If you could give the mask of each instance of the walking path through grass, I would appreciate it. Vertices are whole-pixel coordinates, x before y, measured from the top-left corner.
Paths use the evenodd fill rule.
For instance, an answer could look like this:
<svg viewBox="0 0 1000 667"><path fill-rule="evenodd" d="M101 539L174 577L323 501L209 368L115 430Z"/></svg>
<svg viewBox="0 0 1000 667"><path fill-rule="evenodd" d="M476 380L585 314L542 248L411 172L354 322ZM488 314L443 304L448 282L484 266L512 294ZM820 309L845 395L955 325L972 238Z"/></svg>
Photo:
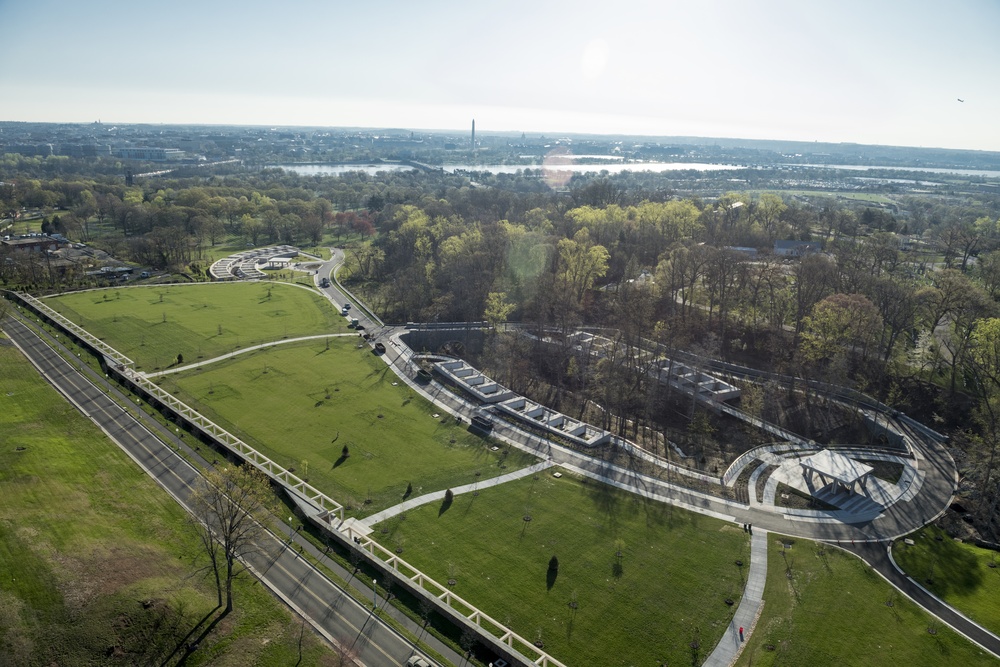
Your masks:
<svg viewBox="0 0 1000 667"><path fill-rule="evenodd" d="M516 449L492 449L493 442L473 433L455 419L441 415L397 379L365 345L358 349L353 339L340 337L329 340L329 347L315 340L264 348L208 366L159 378L159 385L286 468L297 468L295 472L363 517L401 502L408 484L416 495L474 483L538 462Z"/></svg>
<svg viewBox="0 0 1000 667"><path fill-rule="evenodd" d="M529 641L544 643L543 650L566 665L605 665L700 664L727 630L743 590L746 568L739 568L734 561L748 559L749 537L737 526L656 502L566 470L551 468L502 485L455 497L452 503L426 504L378 524L370 536L434 580L448 583L450 590Z"/></svg>
<svg viewBox="0 0 1000 667"><path fill-rule="evenodd" d="M739 607L724 635L706 661L703 667L727 667L733 663L742 650L744 643L751 635L762 607L767 574L767 546L768 532L759 528L751 537L750 563L749 572Z"/></svg>
<svg viewBox="0 0 1000 667"><path fill-rule="evenodd" d="M474 493L482 489L495 486L531 475L546 469L555 465L550 461L544 461L520 470L497 477L451 489L455 496L470 492ZM363 519L361 523L371 526L385 520L419 506L444 499L448 491L437 491L411 499Z"/></svg>
<svg viewBox="0 0 1000 667"><path fill-rule="evenodd" d="M891 585L864 561L845 551L826 544L769 533L768 576L764 604L753 637L749 638L736 662L739 667L769 667L773 665L831 665L844 666L899 665L936 667L940 665L996 665L996 658L955 632Z"/></svg>
<svg viewBox="0 0 1000 667"><path fill-rule="evenodd" d="M68 293L44 299L47 305L135 361L138 370L159 371L168 368L180 354L189 362L218 356L242 347L302 336L348 332L346 319L314 289L280 282L256 283L229 282L182 285L130 287Z"/></svg>
<svg viewBox="0 0 1000 667"><path fill-rule="evenodd" d="M144 374L149 378L153 378L169 374L181 372L207 365L260 349L268 348L277 345L312 340L342 337L353 337L357 334L351 333L341 333L339 334L329 334L306 336L264 343L240 349L236 351L195 363L182 366L158 372Z"/></svg>

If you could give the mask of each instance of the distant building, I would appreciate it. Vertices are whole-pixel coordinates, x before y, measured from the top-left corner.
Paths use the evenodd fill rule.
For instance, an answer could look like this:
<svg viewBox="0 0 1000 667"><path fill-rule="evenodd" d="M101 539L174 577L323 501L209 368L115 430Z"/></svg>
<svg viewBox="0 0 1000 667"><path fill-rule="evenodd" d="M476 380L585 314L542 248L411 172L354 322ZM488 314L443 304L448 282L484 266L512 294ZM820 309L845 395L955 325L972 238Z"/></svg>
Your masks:
<svg viewBox="0 0 1000 667"><path fill-rule="evenodd" d="M59 148L59 154L74 157L107 157L111 155L111 150L109 144L62 144Z"/></svg>
<svg viewBox="0 0 1000 667"><path fill-rule="evenodd" d="M185 157L185 153L179 149L169 148L139 147L130 147L128 148L119 148L115 150L115 156L121 158L125 159L156 162L179 161Z"/></svg>
<svg viewBox="0 0 1000 667"><path fill-rule="evenodd" d="M774 243L774 253L779 256L794 257L799 257L823 251L820 243L802 241L786 240L776 240Z"/></svg>
<svg viewBox="0 0 1000 667"><path fill-rule="evenodd" d="M54 149L52 144L13 144L5 147L4 152L26 156L48 156L54 154Z"/></svg>
<svg viewBox="0 0 1000 667"><path fill-rule="evenodd" d="M1 242L4 248L17 252L43 252L56 250L59 246L59 241L46 235L35 235L16 237L9 237L5 236Z"/></svg>

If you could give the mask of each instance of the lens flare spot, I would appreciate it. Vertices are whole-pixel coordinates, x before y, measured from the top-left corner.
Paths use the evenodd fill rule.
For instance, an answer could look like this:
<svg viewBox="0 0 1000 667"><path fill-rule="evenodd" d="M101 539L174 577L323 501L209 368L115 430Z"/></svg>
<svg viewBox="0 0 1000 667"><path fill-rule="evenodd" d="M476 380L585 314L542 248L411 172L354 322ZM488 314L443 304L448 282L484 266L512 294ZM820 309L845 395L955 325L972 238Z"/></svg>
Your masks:
<svg viewBox="0 0 1000 667"><path fill-rule="evenodd" d="M575 161L570 150L564 147L557 147L548 152L543 159L543 166L544 180L548 186L554 189L564 188L572 176L572 171L568 169L560 169L559 165L571 165Z"/></svg>

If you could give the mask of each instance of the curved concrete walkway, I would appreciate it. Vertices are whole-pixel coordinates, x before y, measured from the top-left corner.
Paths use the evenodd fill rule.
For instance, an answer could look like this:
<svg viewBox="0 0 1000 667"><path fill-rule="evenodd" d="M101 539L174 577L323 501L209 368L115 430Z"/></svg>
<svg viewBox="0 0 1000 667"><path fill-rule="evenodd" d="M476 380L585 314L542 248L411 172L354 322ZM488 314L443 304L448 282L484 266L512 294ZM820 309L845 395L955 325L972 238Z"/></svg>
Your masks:
<svg viewBox="0 0 1000 667"><path fill-rule="evenodd" d="M498 485L526 477L549 468L555 465L550 461L544 461L528 467L496 477L484 480L473 484L465 485L451 489L455 496ZM394 506L365 518L360 522L369 527L416 507L438 501L443 501L446 491L438 491L407 500Z"/></svg>
<svg viewBox="0 0 1000 667"><path fill-rule="evenodd" d="M745 642L753 631L764 603L763 596L766 581L767 567L767 540L768 532L762 529L755 529L751 537L750 566L742 598L732 620L720 641L704 663L702 667L727 667L735 662L741 652ZM741 637L740 628L744 631Z"/></svg>
<svg viewBox="0 0 1000 667"><path fill-rule="evenodd" d="M299 337L268 342L244 348L210 359L166 370L153 373L144 373L143 375L148 378L153 378L174 373L178 373L195 368L214 363L240 355L249 352L278 345L286 344L310 340L319 340L338 337L357 337L358 333L327 334Z"/></svg>

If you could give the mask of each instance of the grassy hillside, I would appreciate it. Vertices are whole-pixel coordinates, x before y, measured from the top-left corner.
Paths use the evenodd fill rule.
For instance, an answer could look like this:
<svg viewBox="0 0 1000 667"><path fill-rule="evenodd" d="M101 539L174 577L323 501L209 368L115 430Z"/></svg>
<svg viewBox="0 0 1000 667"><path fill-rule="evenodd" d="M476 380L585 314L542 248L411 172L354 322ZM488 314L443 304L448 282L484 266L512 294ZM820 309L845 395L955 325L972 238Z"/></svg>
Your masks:
<svg viewBox="0 0 1000 667"><path fill-rule="evenodd" d="M349 332L346 320L335 311L332 304L316 292L282 283L234 283L205 284L118 288L71 293L48 299L46 304L135 361L139 370L152 371L173 366L179 353L188 364L257 344L301 336Z"/></svg>
<svg viewBox="0 0 1000 667"><path fill-rule="evenodd" d="M190 638L198 636L211 620L216 601L214 585L207 575L196 535L183 510L89 421L73 409L9 344L0 344L0 587L0 665L103 665L176 664ZM190 658L186 664L297 664L336 665L339 660L307 629L303 629L279 603L251 579L241 579L236 595L237 606Z"/></svg>

